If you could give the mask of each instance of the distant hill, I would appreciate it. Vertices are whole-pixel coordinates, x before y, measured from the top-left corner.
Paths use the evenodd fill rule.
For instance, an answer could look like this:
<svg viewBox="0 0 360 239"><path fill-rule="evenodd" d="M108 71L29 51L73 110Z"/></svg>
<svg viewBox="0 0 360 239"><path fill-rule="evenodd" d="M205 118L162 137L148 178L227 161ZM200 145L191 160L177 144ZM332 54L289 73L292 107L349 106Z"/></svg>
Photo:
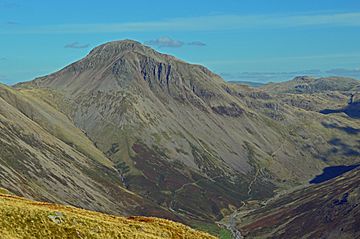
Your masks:
<svg viewBox="0 0 360 239"><path fill-rule="evenodd" d="M245 81L228 81L228 83L236 84L245 85L256 88L259 87L263 86L266 84L264 83L257 82Z"/></svg>
<svg viewBox="0 0 360 239"><path fill-rule="evenodd" d="M261 87L265 91L273 93L317 93L327 91L355 91L359 88L360 84L360 80L352 79L353 78L336 77L316 78L305 76L301 76L293 79L294 80L284 82L276 83L270 83L265 85Z"/></svg>

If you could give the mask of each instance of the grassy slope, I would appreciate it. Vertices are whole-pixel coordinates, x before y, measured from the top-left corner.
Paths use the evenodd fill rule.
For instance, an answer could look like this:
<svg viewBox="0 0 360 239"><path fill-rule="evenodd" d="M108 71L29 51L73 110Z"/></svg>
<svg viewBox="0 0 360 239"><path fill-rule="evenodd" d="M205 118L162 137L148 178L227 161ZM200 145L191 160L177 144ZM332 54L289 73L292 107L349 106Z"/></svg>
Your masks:
<svg viewBox="0 0 360 239"><path fill-rule="evenodd" d="M39 99L32 99L30 94L16 91L8 87L0 85L0 185L15 194L38 200L75 205L80 207L112 214L160 216L173 219L172 214L162 208L124 188L116 170L112 168L112 162L100 151L95 147L93 143L62 114Z"/></svg>
<svg viewBox="0 0 360 239"><path fill-rule="evenodd" d="M76 128L66 116L56 110L55 105L51 100L47 101L45 95L56 101L57 96L52 92L45 91L15 90L10 87L0 84L0 101L5 100L0 108L0 124L6 122L12 122L11 125L20 125L15 128L21 130L22 134L36 135L41 140L44 133L46 140L42 140L50 145L51 149L53 140L61 144L61 148L72 150L81 154L86 157L89 157L88 162L91 166L92 161L91 159L107 167L112 167L112 162L102 153L93 144L84 134L80 129ZM37 189L35 195L25 191L23 192L25 183L16 183L21 189L13 191L18 195L29 197L36 200L46 200L58 203L65 203L86 208L92 210L102 211L108 213L121 214L161 216L166 218L165 214L153 214L153 206L145 205L145 202L140 211L133 211L129 213L127 210L116 208L105 210L102 208L92 208L97 203L91 203L90 207L81 204L87 197L76 195L84 200L69 201L56 193L52 191L53 188L57 192L65 190L57 190L57 186L52 185L49 193L47 188L42 184L36 186ZM223 229L219 228L215 224L211 224L213 230L208 230L211 234L219 236L226 234ZM13 156L3 154L4 147L0 148L0 161L9 160L15 163L19 160L12 160ZM127 202L133 200L127 195L125 199L120 199L112 200L123 207ZM14 189L14 185L10 185L0 178L0 184L8 188ZM135 202L130 202L131 206L125 207L129 210L137 206ZM107 207L108 203L103 203L97 197L96 201ZM60 175L65 180L69 179L62 173L55 173ZM14 139L13 147L21 144ZM47 175L55 170L52 169L46 169ZM184 221L189 225L194 225L193 221ZM89 189L85 189L86 193L93 194ZM44 179L45 175L40 182L50 182ZM11 135L5 128L5 135ZM78 173L70 173L70 175L81 175ZM199 228L200 230L207 231L207 228ZM37 149L34 145L34 152L38 153ZM42 165L46 168L47 163L43 162ZM27 179L25 180L30 183L33 179ZM30 162L36 159L26 159ZM28 122L24 125L21 123L24 121ZM177 219L171 217L166 217L174 220ZM30 188L35 188L33 183ZM138 200L142 199L133 195ZM5 192L0 190L0 193L9 193ZM59 155L54 158L63 157ZM4 129L0 127L0 132ZM45 152L40 148L40 152ZM14 171L20 172L16 168ZM76 169L79 167L70 167ZM79 157L75 156L78 161ZM108 173L104 172L105 176ZM74 179L75 182L80 182ZM117 189L116 192L120 193Z"/></svg>
<svg viewBox="0 0 360 239"><path fill-rule="evenodd" d="M0 85L0 93L2 98L32 120L38 124L49 133L71 146L76 148L80 152L88 157L97 161L107 167L112 167L113 165L111 161L101 152L93 144L84 134L80 129L75 127L71 121L63 114L47 102L42 100L42 95L46 93L50 99L55 100L57 96L51 92L33 91L25 90L19 91L7 86Z"/></svg>
<svg viewBox="0 0 360 239"><path fill-rule="evenodd" d="M164 219L141 217L131 217L127 218L121 217L117 217L67 206L32 201L19 197L2 194L0 194L0 228L1 234L3 239L24 238L116 238L216 238L205 233L197 231L181 224L172 222Z"/></svg>

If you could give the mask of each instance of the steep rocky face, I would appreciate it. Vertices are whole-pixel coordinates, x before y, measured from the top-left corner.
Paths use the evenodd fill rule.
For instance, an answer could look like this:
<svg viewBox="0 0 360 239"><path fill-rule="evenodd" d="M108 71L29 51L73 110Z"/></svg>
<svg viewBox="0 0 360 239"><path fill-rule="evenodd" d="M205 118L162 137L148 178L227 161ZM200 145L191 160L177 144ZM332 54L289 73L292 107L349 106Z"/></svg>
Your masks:
<svg viewBox="0 0 360 239"><path fill-rule="evenodd" d="M69 117L74 123L115 166L124 187L183 217L212 221L217 220L240 205L242 200L253 199L260 200L272 196L274 190L299 184L307 180L319 172L322 167L330 164L355 162L357 158L355 154L349 155L345 150L358 144L356 135L348 133L342 129L360 127L356 121L321 114L297 101L292 105L277 96L260 89L254 90L245 87L229 84L202 66L188 64L173 57L159 53L136 42L130 41L120 41L102 45L90 52L88 56L56 73L17 86L18 91L25 92L35 98L39 97ZM323 102L331 102L321 94L317 98L316 108ZM334 138L340 139L342 144L334 145ZM52 95L57 95L55 102Z"/></svg>

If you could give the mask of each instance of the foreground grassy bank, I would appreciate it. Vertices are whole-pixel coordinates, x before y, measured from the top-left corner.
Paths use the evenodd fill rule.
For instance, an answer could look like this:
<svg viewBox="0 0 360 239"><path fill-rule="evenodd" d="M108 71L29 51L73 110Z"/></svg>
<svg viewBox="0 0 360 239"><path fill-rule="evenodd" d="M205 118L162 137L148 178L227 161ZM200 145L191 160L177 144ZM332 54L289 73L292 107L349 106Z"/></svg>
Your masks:
<svg viewBox="0 0 360 239"><path fill-rule="evenodd" d="M7 194L0 194L0 226L1 238L7 239L24 238L97 238L103 239L108 238L182 238L216 238L208 234L197 231L187 226L164 219L144 217L118 217L71 207L33 201Z"/></svg>

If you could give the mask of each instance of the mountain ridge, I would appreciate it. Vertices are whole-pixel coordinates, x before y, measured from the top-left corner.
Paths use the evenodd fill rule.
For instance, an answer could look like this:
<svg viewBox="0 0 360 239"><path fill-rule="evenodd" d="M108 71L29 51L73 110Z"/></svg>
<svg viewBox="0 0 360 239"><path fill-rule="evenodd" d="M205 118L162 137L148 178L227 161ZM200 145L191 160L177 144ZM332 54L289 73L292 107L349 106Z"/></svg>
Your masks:
<svg viewBox="0 0 360 239"><path fill-rule="evenodd" d="M291 80L286 82L274 83L270 83L263 86L261 88L268 92L279 93L313 93L327 91L356 91L356 88L360 86L360 81L352 78L346 77L323 77L319 78L307 76L298 76Z"/></svg>

